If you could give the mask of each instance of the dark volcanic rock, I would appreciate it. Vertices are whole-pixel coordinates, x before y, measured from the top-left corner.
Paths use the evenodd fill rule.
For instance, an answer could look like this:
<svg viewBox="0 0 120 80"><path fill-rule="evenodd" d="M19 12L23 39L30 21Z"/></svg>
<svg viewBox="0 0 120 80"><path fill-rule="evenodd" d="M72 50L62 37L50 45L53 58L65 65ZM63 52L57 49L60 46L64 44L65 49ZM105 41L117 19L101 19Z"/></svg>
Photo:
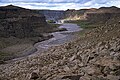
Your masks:
<svg viewBox="0 0 120 80"><path fill-rule="evenodd" d="M81 76L82 75L73 75L71 76L66 76L62 77L62 79L66 79L75 80L79 80Z"/></svg>
<svg viewBox="0 0 120 80"><path fill-rule="evenodd" d="M86 13L86 19L93 23L96 22L103 23L109 20L110 19L111 19L116 16L120 16L120 14L118 13Z"/></svg>
<svg viewBox="0 0 120 80"><path fill-rule="evenodd" d="M116 15L117 17L116 18L120 16L120 8L118 8L113 6L111 7L102 7L98 9L94 10L88 10L84 15L85 19L86 19L92 22L92 23L96 22L103 23L107 21L113 19L111 18L115 18ZM114 19L113 21L115 21Z"/></svg>
<svg viewBox="0 0 120 80"><path fill-rule="evenodd" d="M34 72L31 74L31 78L29 78L35 80L39 78L38 74Z"/></svg>
<svg viewBox="0 0 120 80"><path fill-rule="evenodd" d="M3 37L8 37L12 36L21 38L28 37L42 36L42 35L34 30L37 28L41 28L41 33L45 28L46 26L47 28L47 22L46 24L45 17L42 15L37 13L37 12L27 9L21 8L16 6L8 5L10 6L0 7L0 36Z"/></svg>

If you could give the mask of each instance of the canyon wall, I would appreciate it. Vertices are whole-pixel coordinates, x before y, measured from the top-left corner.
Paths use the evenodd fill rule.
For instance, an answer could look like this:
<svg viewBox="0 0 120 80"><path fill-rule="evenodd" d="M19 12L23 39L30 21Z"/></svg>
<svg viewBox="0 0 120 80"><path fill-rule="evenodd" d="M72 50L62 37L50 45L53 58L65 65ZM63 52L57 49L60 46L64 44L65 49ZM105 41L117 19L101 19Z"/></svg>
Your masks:
<svg viewBox="0 0 120 80"><path fill-rule="evenodd" d="M118 15L120 13L120 9L114 6L110 7L102 7L98 9L94 8L86 9L74 10L76 9L69 9L65 11L57 10L36 10L39 14L43 14L46 18L46 20L54 20L55 21L63 19L64 20L69 20L67 21L72 20L90 20L88 19L98 20L99 18L99 22L101 20L105 21L107 19L112 15L116 15L114 14Z"/></svg>
<svg viewBox="0 0 120 80"><path fill-rule="evenodd" d="M65 20L77 20L84 19L84 13L89 10L87 9L76 10L72 9L69 9L65 11Z"/></svg>
<svg viewBox="0 0 120 80"><path fill-rule="evenodd" d="M51 29L48 25L46 21L47 20L52 20L57 21L62 19L67 20L91 20L91 22L98 22L100 23L105 22L111 18L115 16L119 16L120 10L119 8L113 6L111 7L102 7L98 9L90 8L92 9L85 9L75 10L73 9L64 11L52 10L31 10L15 6L11 5L8 6L0 7L0 37L8 37L12 36L21 38L28 37L43 36L39 33L44 33Z"/></svg>
<svg viewBox="0 0 120 80"><path fill-rule="evenodd" d="M64 20L68 20L66 21L73 20L88 20L94 23L94 22L98 22L101 23L106 21L112 18L112 17L119 16L120 16L119 14L120 12L120 8L118 8L114 6L110 7L102 7L98 9L93 8L89 9L84 9L76 10L72 9L70 10L66 10L65 13Z"/></svg>
<svg viewBox="0 0 120 80"><path fill-rule="evenodd" d="M12 36L20 38L28 37L41 36L40 32L36 32L35 29L38 28L42 28L41 31L44 30L44 27L47 27L47 22L46 24L45 16L41 15L43 14L38 14L34 11L27 9L26 9L19 7L11 5L6 6L0 7L0 37L8 37Z"/></svg>
<svg viewBox="0 0 120 80"><path fill-rule="evenodd" d="M91 11L89 10L88 12L84 13L84 15L85 19L90 21L94 23L95 22L99 22L100 23L108 21L110 19L116 18L120 16L120 9L116 7L112 6L114 7L102 7L98 9L95 11Z"/></svg>
<svg viewBox="0 0 120 80"><path fill-rule="evenodd" d="M39 13L44 15L46 18L46 20L52 20L56 21L64 18L65 12L66 11L58 10L39 10Z"/></svg>

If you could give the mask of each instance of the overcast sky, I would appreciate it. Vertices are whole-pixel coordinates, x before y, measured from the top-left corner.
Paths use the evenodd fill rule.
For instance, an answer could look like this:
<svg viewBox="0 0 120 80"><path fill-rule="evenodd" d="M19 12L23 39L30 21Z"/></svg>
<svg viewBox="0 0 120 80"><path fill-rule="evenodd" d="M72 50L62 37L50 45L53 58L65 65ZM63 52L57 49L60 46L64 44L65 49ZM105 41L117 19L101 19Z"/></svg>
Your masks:
<svg viewBox="0 0 120 80"><path fill-rule="evenodd" d="M74 9L89 8L93 8L106 7L115 6L120 7L120 0L0 0L0 6L3 6L11 4L19 6L26 8L33 9L44 9L59 10Z"/></svg>

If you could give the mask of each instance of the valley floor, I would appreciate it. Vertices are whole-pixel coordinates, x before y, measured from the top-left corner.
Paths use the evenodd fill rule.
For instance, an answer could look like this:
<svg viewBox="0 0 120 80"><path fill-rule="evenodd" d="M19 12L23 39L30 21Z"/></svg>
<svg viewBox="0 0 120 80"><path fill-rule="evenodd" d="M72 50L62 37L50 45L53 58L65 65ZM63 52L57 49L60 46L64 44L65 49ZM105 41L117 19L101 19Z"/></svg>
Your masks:
<svg viewBox="0 0 120 80"><path fill-rule="evenodd" d="M34 43L35 44L39 42L47 40L53 37L53 35L49 33L60 31L64 31L67 29L63 28L57 28L62 24L51 24L53 23L49 24L50 28L51 29L45 30L48 32L43 33L42 34L40 30L39 33L43 36L38 36L34 37L36 36L21 38L14 37L12 36L7 38L1 37L0 38L0 64L4 63L6 61L16 58L23 56L25 56L33 53L37 51L38 50L34 47ZM38 28L37 30L39 30Z"/></svg>
<svg viewBox="0 0 120 80"><path fill-rule="evenodd" d="M107 23L97 27L96 28L84 31L85 32L81 34L81 32L76 34L77 38L78 39L73 40L72 42L66 43L63 45L52 47L49 50L42 53L34 56L30 56L24 59L17 61L11 63L5 64L0 65L0 79L3 80L120 80L120 35L120 27L119 29L120 23L116 21L115 23Z"/></svg>

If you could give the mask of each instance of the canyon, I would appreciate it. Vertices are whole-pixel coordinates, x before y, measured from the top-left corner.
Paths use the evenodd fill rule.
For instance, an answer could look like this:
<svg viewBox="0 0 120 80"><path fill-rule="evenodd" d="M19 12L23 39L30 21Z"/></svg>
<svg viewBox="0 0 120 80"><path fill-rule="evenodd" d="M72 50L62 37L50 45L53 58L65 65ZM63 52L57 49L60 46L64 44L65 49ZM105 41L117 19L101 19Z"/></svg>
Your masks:
<svg viewBox="0 0 120 80"><path fill-rule="evenodd" d="M32 28L32 30L30 29L34 34L34 31L39 32L39 29L37 29L41 23L45 23L44 25L42 24L44 26L46 25L46 20L63 20L64 22L75 23L79 25L84 29L75 33L74 34L75 38L69 42L67 42L63 44L55 46L52 46L45 51L42 52L38 51L37 54L31 55L28 56L22 59L11 62L3 62L0 66L0 79L3 80L119 80L120 78L120 27L120 17L119 12L120 14L120 8L118 8L114 6L111 7L102 7L98 9L91 8L91 9L72 10L62 11L53 11L53 12L48 10L41 12L41 10L35 11L37 10L33 10L33 13L29 14L31 15L35 15L37 24L35 25L36 29ZM29 21L28 19L29 24L33 24L34 22L35 21L30 22L33 18L28 17ZM12 33L8 31L10 36L19 37L19 36L15 34L10 34ZM41 21L41 16L45 18ZM29 29L28 26L23 26ZM4 13L4 9L0 9L3 11ZM8 17L6 22L9 20ZM26 37L31 37L29 36L23 36ZM60 15L62 16L56 16L58 15L56 14ZM46 31L46 27L49 28L46 26L45 29ZM1 26L0 30L2 30ZM88 27L87 29L84 27ZM2 37L6 37L8 36L4 36ZM34 26L29 26L32 27ZM26 32L25 35L27 34Z"/></svg>
<svg viewBox="0 0 120 80"><path fill-rule="evenodd" d="M32 51L36 51L35 50L33 46L35 43L49 39L53 37L53 35L48 34L51 32L66 30L64 29L60 29L56 27L54 27L46 22L45 16L42 14L41 14L34 10L27 9L12 5L7 5L9 6L4 6L0 7L0 52L2 59L0 57L0 60L8 60L13 58L20 54L21 54L29 49ZM17 46L19 47L16 47Z"/></svg>

